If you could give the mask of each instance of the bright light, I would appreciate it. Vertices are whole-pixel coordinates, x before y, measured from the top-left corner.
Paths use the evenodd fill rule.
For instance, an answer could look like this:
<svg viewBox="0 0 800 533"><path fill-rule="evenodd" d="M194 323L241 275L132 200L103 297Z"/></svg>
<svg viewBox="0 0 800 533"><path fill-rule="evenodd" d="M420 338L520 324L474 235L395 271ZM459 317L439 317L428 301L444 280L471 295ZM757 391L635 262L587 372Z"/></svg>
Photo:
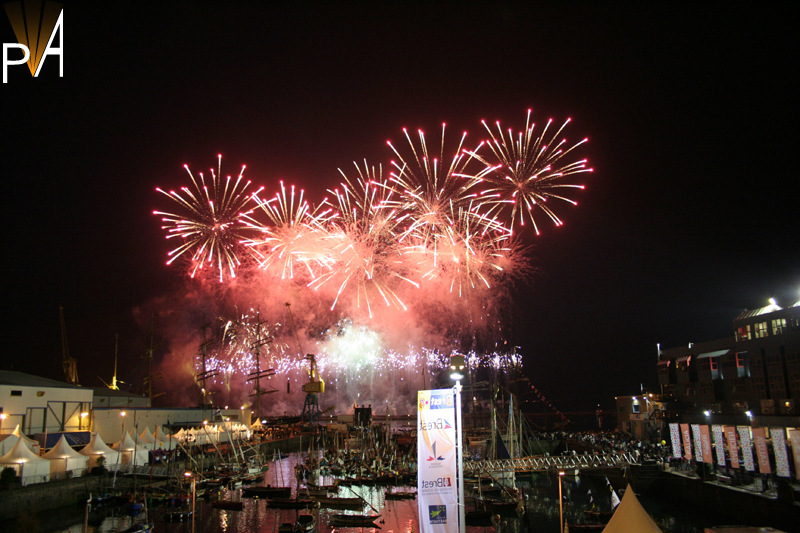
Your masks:
<svg viewBox="0 0 800 533"><path fill-rule="evenodd" d="M752 412L748 410L748 411L745 412L746 415L751 418L753 417Z"/></svg>
<svg viewBox="0 0 800 533"><path fill-rule="evenodd" d="M123 417L127 416L126 415L126 413L127 412L124 411L120 412L120 416Z"/></svg>
<svg viewBox="0 0 800 533"><path fill-rule="evenodd" d="M0 420L5 420L7 417L8 416L4 413L0 413Z"/></svg>
<svg viewBox="0 0 800 533"><path fill-rule="evenodd" d="M188 477L192 477L192 472L186 471L188 472L184 472L184 476L188 478Z"/></svg>
<svg viewBox="0 0 800 533"><path fill-rule="evenodd" d="M711 412L707 410L705 410L704 413L705 416L710 416L711 414Z"/></svg>
<svg viewBox="0 0 800 533"><path fill-rule="evenodd" d="M451 369L450 378L453 380L458 381L464 378L463 374L465 366L465 359L463 355L452 355L450 361L450 371Z"/></svg>
<svg viewBox="0 0 800 533"><path fill-rule="evenodd" d="M81 412L80 417L83 418L87 417L88 416L88 412Z"/></svg>

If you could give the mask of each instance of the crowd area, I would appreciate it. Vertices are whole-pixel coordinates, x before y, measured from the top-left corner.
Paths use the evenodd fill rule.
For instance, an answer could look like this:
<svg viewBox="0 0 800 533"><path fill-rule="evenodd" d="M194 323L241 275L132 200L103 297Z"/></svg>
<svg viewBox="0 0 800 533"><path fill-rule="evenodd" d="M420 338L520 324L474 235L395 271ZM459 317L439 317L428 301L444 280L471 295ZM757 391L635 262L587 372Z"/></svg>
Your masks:
<svg viewBox="0 0 800 533"><path fill-rule="evenodd" d="M637 439L619 432L599 431L573 432L555 431L537 433L536 438L544 440L561 440L569 443L578 444L585 450L581 452L575 450L567 451L563 453L592 453L585 448L593 449L595 453L632 453L643 460L669 461L671 449L665 441L657 442Z"/></svg>

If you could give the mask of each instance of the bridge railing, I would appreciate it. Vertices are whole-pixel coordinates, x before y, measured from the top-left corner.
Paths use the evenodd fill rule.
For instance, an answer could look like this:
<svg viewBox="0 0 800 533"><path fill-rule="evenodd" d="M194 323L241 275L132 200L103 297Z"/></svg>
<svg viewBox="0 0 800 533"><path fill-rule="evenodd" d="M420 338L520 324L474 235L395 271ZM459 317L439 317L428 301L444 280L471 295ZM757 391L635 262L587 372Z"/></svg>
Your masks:
<svg viewBox="0 0 800 533"><path fill-rule="evenodd" d="M620 467L640 463L633 453L613 453L611 454L597 454L554 456L534 456L512 459L473 461L465 461L464 466L465 474L480 474L496 472L508 472L513 471L522 472L548 471L577 469L582 470L600 468Z"/></svg>

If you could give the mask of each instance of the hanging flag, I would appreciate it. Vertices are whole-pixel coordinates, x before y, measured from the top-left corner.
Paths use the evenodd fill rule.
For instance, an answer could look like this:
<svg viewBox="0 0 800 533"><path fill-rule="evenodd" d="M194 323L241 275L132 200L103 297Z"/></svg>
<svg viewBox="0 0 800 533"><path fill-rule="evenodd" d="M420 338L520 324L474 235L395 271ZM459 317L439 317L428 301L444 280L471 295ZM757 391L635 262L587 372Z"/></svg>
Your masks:
<svg viewBox="0 0 800 533"><path fill-rule="evenodd" d="M766 441L766 437L764 428L753 428L752 431L754 444L758 458L759 472L763 474L767 474L771 473L768 449Z"/></svg>
<svg viewBox="0 0 800 533"><path fill-rule="evenodd" d="M700 434L700 424L691 424L692 435L693 441L693 448L696 461L700 462L704 461L703 460L702 452L703 453Z"/></svg>
<svg viewBox="0 0 800 533"><path fill-rule="evenodd" d="M712 430L714 438L714 445L717 457L717 465L723 467L726 465L726 462L724 446L724 430L723 426L719 425L713 425Z"/></svg>
<svg viewBox="0 0 800 533"><path fill-rule="evenodd" d="M673 449L672 457L676 459L681 459L681 441L679 423L669 423L672 451Z"/></svg>
<svg viewBox="0 0 800 533"><path fill-rule="evenodd" d="M790 477L790 471L785 439L784 429L779 427L777 428L770 428L770 435L772 440L776 465L776 474L780 477Z"/></svg>
<svg viewBox="0 0 800 533"><path fill-rule="evenodd" d="M684 452L684 457L687 461L692 459L692 444L690 432L689 424L680 424L681 431L682 435Z"/></svg>
<svg viewBox="0 0 800 533"><path fill-rule="evenodd" d="M615 509L620 503L620 499L615 491L612 488L611 493L611 503L612 509Z"/></svg>
<svg viewBox="0 0 800 533"><path fill-rule="evenodd" d="M699 428L700 432L701 448L703 461L704 463L713 464L713 456L712 458L710 439L709 429L707 425L701 425Z"/></svg>
<svg viewBox="0 0 800 533"><path fill-rule="evenodd" d="M754 466L750 433L750 428L747 426L737 426L741 447L743 457L746 471L754 471L755 467Z"/></svg>
<svg viewBox="0 0 800 533"><path fill-rule="evenodd" d="M725 434L728 446L728 450L730 458L731 467L737 469L740 467L738 444L736 436L736 428L733 426L725 426Z"/></svg>
<svg viewBox="0 0 800 533"><path fill-rule="evenodd" d="M788 431L790 440L792 444L792 449L794 460L796 476L797 479L800 480L800 430L793 429Z"/></svg>

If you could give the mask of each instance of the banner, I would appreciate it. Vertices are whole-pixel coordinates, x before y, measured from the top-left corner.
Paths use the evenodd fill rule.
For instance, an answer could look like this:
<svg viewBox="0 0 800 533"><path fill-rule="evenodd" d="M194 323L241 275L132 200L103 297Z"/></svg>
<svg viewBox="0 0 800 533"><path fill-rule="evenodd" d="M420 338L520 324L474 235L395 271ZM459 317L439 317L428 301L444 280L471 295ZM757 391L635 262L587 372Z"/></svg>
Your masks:
<svg viewBox="0 0 800 533"><path fill-rule="evenodd" d="M681 454L681 440L679 424L677 423L669 423L671 441L673 453L672 452L672 457L676 459L680 459L682 455Z"/></svg>
<svg viewBox="0 0 800 533"><path fill-rule="evenodd" d="M712 425L712 431L714 438L714 445L717 457L717 466L725 467L726 463L725 453L724 446L724 431L723 426L719 425Z"/></svg>
<svg viewBox="0 0 800 533"><path fill-rule="evenodd" d="M790 471L786 446L784 430L783 428L770 428L770 434L772 441L776 464L776 474L780 477L790 477Z"/></svg>
<svg viewBox="0 0 800 533"><path fill-rule="evenodd" d="M694 450L695 457L697 462L704 462L703 454L703 450L701 441L700 428L700 424L691 424L692 436L693 436Z"/></svg>
<svg viewBox="0 0 800 533"><path fill-rule="evenodd" d="M700 431L701 445L703 461L704 463L713 464L713 458L711 449L710 436L709 429L707 425L701 425L699 429Z"/></svg>
<svg viewBox="0 0 800 533"><path fill-rule="evenodd" d="M789 430L789 435L792 445L792 451L794 459L796 478L800 481L800 430L792 429L794 430Z"/></svg>
<svg viewBox="0 0 800 533"><path fill-rule="evenodd" d="M688 424L680 424L681 431L683 443L684 453L684 459L688 460L692 460L692 445L691 438L690 429Z"/></svg>
<svg viewBox="0 0 800 533"><path fill-rule="evenodd" d="M737 469L740 467L739 459L738 446L736 436L736 428L733 426L725 426L725 434L728 445L728 450L730 458L731 467Z"/></svg>
<svg viewBox="0 0 800 533"><path fill-rule="evenodd" d="M746 471L754 471L754 465L750 435L750 428L747 426L737 426L737 431L738 431L740 440L742 453Z"/></svg>
<svg viewBox="0 0 800 533"><path fill-rule="evenodd" d="M458 513L456 433L455 393L453 389L437 389L439 390L418 391L418 503L420 529L421 533L458 533Z"/></svg>
<svg viewBox="0 0 800 533"><path fill-rule="evenodd" d="M767 474L771 473L771 470L768 450L764 428L752 428L753 435L753 439L758 459L759 468L759 472L763 474Z"/></svg>

